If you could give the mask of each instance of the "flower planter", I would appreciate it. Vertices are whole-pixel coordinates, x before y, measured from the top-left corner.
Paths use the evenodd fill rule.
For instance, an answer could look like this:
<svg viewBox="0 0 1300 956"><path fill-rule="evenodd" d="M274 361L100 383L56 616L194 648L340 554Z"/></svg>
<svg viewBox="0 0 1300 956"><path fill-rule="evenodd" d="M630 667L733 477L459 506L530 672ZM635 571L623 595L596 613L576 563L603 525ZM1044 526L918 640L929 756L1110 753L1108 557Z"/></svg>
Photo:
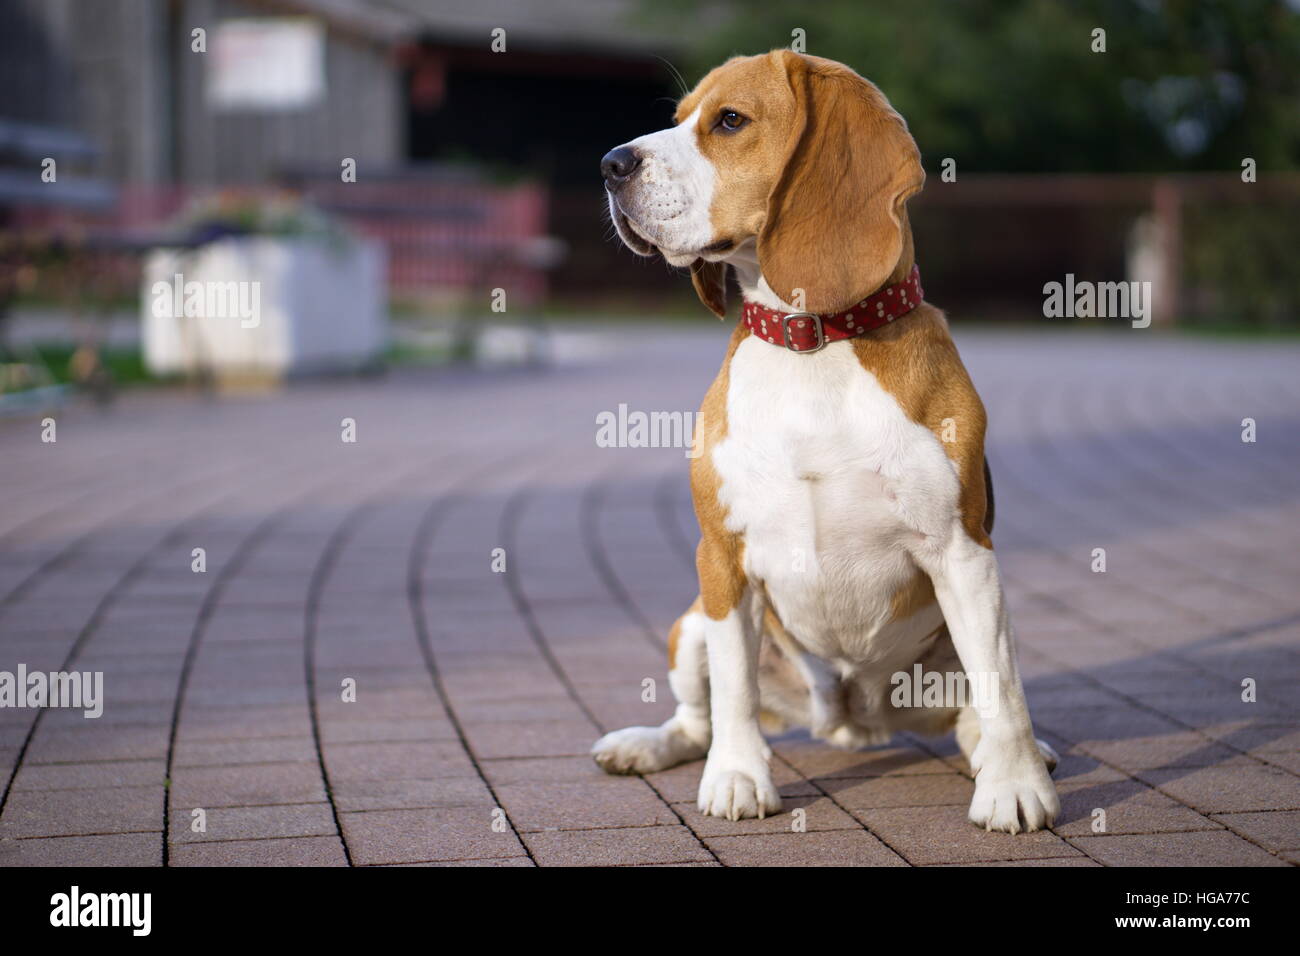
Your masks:
<svg viewBox="0 0 1300 956"><path fill-rule="evenodd" d="M379 358L387 343L387 309L383 250L377 242L359 239L343 241L258 236L227 238L193 249L157 249L147 256L144 267L141 310L145 362L154 374L209 373L220 379L279 379L296 375L357 370Z"/></svg>

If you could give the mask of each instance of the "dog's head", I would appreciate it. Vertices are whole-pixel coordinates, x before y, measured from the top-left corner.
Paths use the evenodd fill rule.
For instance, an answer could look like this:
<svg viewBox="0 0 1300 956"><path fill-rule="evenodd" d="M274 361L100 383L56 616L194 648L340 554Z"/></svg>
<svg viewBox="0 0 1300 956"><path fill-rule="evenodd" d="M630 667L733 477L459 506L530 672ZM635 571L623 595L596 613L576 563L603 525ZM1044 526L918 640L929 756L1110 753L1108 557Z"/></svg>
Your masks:
<svg viewBox="0 0 1300 956"><path fill-rule="evenodd" d="M871 294L892 274L910 244L904 204L925 182L918 150L903 121L879 89L840 63L778 49L766 55L734 58L709 73L677 107L675 127L641 137L609 152L602 162L611 216L621 240L640 256L660 252L672 265L689 266L700 299L719 316L725 313L725 266L727 258L751 247L756 252L764 281L783 302L801 301L803 310L835 312Z"/></svg>

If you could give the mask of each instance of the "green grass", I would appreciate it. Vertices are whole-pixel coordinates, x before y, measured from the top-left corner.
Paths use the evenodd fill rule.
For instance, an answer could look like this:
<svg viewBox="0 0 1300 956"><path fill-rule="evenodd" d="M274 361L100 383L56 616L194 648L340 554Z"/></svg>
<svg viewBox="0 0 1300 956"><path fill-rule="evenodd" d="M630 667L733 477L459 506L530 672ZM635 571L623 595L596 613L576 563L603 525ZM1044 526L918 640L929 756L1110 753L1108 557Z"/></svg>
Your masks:
<svg viewBox="0 0 1300 956"><path fill-rule="evenodd" d="M181 381L181 376L157 376L150 373L145 365L143 355L139 349L125 348L101 350L100 359L111 375L113 386L119 388L143 385L169 384ZM71 360L76 350L75 346L60 344L43 344L17 353L0 356L0 360L25 364L37 360L44 364L56 385L75 384L71 369ZM380 364L411 366L445 364L452 358L447 349L394 344L385 351Z"/></svg>
<svg viewBox="0 0 1300 956"><path fill-rule="evenodd" d="M442 347L431 347L394 343L389 346L384 355L384 362L397 365L443 364L450 359L450 350Z"/></svg>
<svg viewBox="0 0 1300 956"><path fill-rule="evenodd" d="M1270 326L1248 325L1226 321L1210 321L1206 322L1188 322L1178 327L1177 331L1183 334L1202 337L1252 341L1284 340L1289 341L1300 339L1300 326Z"/></svg>
<svg viewBox="0 0 1300 956"><path fill-rule="evenodd" d="M101 349L100 356L101 362L111 374L115 385L122 386L157 382L161 380L147 372L140 349ZM70 365L72 357L76 350L75 346L58 344L38 345L32 350L48 369L57 384L69 384L73 382ZM30 352L14 357L20 361L26 359Z"/></svg>

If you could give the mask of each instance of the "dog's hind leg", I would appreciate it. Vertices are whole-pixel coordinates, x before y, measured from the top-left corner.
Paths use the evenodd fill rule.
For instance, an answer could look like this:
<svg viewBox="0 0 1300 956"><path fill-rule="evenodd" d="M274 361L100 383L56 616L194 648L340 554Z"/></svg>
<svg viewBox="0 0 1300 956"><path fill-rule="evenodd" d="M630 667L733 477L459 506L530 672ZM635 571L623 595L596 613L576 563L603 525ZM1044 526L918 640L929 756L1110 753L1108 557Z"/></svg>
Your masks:
<svg viewBox="0 0 1300 956"><path fill-rule="evenodd" d="M674 625L669 636L669 682L678 703L675 713L668 721L656 727L630 727L608 733L595 743L591 752L598 765L610 774L642 774L666 769L678 764L705 757L711 742L709 690L703 613L699 598Z"/></svg>
<svg viewBox="0 0 1300 956"><path fill-rule="evenodd" d="M855 750L886 743L891 735L885 728L856 721L850 711L850 697L855 689L851 682L846 683L830 664L805 652L800 652L796 658L796 664L809 690L809 729L812 736L840 749Z"/></svg>

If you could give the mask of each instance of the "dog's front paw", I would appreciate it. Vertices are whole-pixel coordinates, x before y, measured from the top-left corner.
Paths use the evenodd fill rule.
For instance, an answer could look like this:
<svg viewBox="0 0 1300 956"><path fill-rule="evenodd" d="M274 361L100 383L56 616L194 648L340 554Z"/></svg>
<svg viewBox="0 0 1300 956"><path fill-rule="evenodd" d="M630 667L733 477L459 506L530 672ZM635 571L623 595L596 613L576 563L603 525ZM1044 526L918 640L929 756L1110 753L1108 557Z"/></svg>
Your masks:
<svg viewBox="0 0 1300 956"><path fill-rule="evenodd" d="M702 813L735 821L751 817L763 818L781 811L781 800L766 766L761 765L739 769L731 767L715 766L712 761L706 764L698 795L698 808Z"/></svg>
<svg viewBox="0 0 1300 956"><path fill-rule="evenodd" d="M1030 758L986 762L977 774L975 792L968 814L971 822L988 830L1011 833L1032 832L1050 826L1059 812L1059 799L1043 760L1036 749Z"/></svg>

